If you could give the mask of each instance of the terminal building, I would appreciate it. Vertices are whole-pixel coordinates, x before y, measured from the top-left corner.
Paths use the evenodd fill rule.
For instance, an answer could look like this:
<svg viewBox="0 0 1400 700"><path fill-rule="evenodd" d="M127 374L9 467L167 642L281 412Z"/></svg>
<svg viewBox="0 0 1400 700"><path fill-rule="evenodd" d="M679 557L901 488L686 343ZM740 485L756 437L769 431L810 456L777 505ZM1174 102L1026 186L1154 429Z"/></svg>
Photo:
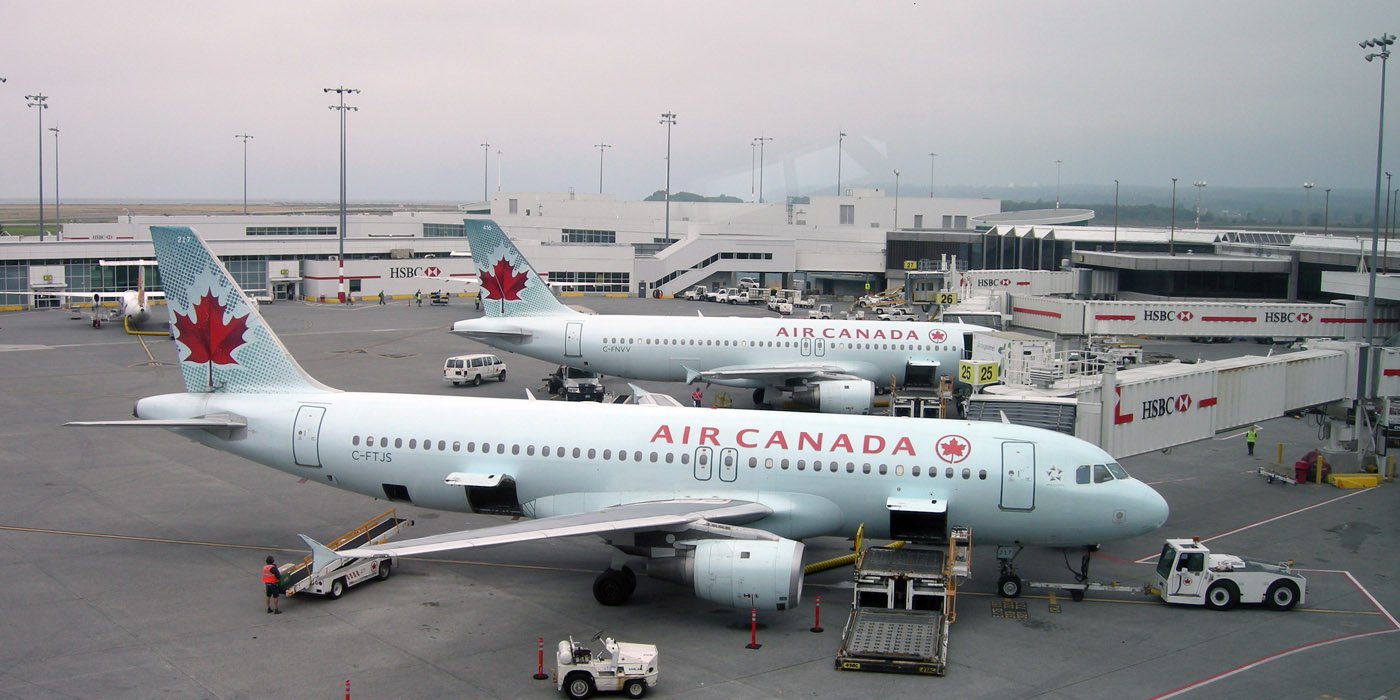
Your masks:
<svg viewBox="0 0 1400 700"><path fill-rule="evenodd" d="M814 295L849 297L902 284L907 271L945 268L1054 270L1076 267L1116 271L1119 298L1237 298L1321 301L1356 292L1362 242L1355 236L1224 230L1119 228L1090 225L1095 212L1078 209L1000 212L1000 199L895 197L877 189L848 189L843 196L793 197L782 203L670 202L650 201L620 201L610 195L565 193L495 193L490 201L451 208L394 209L349 215L343 245L348 293L358 298L451 292L431 277L465 277L474 274L461 224L464 218L494 218L553 286L564 294L674 295L695 286L733 286L740 277L757 277L764 286L804 289ZM59 291L119 291L136 287L135 268L99 265L100 261L151 259L150 226L190 226L206 239L244 288L268 298L336 302L339 283L339 217L331 213L197 216L129 216L115 222L66 224L60 237L41 239L0 236L0 309L13 310L58 303L34 294ZM1378 285L1378 299L1400 299L1387 274ZM1400 262L1399 247L1380 261L1383 269ZM149 274L147 289L159 288L155 274Z"/></svg>

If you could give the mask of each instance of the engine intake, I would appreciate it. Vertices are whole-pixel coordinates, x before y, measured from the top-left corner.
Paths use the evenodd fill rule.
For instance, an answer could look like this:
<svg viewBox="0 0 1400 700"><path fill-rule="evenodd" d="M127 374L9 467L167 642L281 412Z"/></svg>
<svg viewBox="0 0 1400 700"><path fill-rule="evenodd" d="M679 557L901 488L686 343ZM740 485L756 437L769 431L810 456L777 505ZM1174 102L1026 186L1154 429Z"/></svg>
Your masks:
<svg viewBox="0 0 1400 700"><path fill-rule="evenodd" d="M679 549L674 557L650 559L647 573L653 577L686 585L693 585L695 595L702 599L738 608L754 608L782 611L796 606L800 601L803 576L802 556L805 548L801 542L785 539L775 541L714 539L695 541L692 549Z"/></svg>
<svg viewBox="0 0 1400 700"><path fill-rule="evenodd" d="M875 385L871 381L859 379L846 379L844 380L827 380L816 382L794 389L792 396L794 402L827 413L868 414L873 406L875 390Z"/></svg>

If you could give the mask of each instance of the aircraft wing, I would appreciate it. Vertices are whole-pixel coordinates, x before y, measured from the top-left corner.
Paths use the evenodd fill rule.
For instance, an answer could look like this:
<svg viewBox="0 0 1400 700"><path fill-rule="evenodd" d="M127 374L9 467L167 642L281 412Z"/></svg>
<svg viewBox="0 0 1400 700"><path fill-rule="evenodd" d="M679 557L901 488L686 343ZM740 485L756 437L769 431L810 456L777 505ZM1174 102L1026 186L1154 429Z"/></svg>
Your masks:
<svg viewBox="0 0 1400 700"><path fill-rule="evenodd" d="M406 556L551 538L645 530L680 531L697 527L712 530L731 530L734 534L772 536L761 531L732 527L724 524L748 522L773 513L769 507L756 502L720 499L677 499L621 504L594 511L512 522L504 525L468 530L332 552L305 536L300 536L311 545L318 562L312 566L319 571L321 559L386 556L391 555Z"/></svg>
<svg viewBox="0 0 1400 700"><path fill-rule="evenodd" d="M746 379L759 380L780 384L789 379L800 379L815 380L860 378L849 368L839 364L813 362L809 363L788 363L772 365L733 365L703 370L695 370L687 369L687 383L693 383L698 380L713 382Z"/></svg>

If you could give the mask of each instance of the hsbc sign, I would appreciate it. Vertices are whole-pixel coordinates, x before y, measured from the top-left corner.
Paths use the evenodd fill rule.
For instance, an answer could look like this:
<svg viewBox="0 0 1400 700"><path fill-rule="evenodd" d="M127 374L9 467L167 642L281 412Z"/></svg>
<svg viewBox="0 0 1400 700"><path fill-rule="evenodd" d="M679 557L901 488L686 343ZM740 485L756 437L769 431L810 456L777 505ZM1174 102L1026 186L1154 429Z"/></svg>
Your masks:
<svg viewBox="0 0 1400 700"><path fill-rule="evenodd" d="M1142 312L1144 321L1172 322L1177 321L1184 322L1188 322L1194 319L1194 314L1190 311L1163 310L1153 309L1146 309Z"/></svg>
<svg viewBox="0 0 1400 700"><path fill-rule="evenodd" d="M1166 397L1147 400L1142 402L1141 418L1145 420L1188 412L1192 406L1192 397L1188 394L1182 394L1175 397Z"/></svg>
<svg viewBox="0 0 1400 700"><path fill-rule="evenodd" d="M979 279L975 280L975 286L980 287L991 287L1008 286L1012 283L1010 279L1002 278L1004 279Z"/></svg>
<svg viewBox="0 0 1400 700"><path fill-rule="evenodd" d="M1310 323L1313 319L1312 313L1304 312L1265 312L1263 320L1267 323Z"/></svg>
<svg viewBox="0 0 1400 700"><path fill-rule="evenodd" d="M389 279L404 279L420 277L425 275L425 268L416 266L397 266L389 268ZM435 270L437 268L426 268Z"/></svg>

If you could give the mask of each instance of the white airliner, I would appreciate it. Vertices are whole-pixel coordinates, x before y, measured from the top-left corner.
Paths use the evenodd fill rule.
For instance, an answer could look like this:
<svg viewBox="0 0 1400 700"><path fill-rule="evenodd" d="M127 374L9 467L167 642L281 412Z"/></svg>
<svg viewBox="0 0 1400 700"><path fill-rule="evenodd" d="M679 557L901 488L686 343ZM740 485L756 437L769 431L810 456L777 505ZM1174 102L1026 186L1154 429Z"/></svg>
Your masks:
<svg viewBox="0 0 1400 700"><path fill-rule="evenodd" d="M877 386L904 385L911 365L938 374L955 374L958 361L970 357L971 334L982 327L956 323L890 322L768 318L586 315L560 304L522 254L493 221L468 219L463 222L485 298L485 317L456 322L451 332L500 348L547 361L641 380L700 382L754 390L754 403L780 404L785 396L825 413L869 413Z"/></svg>
<svg viewBox="0 0 1400 700"><path fill-rule="evenodd" d="M309 540L318 570L338 558L408 555L557 537L597 534L616 549L611 564L594 582L593 595L604 604L621 604L634 592L637 572L687 585L702 599L741 608L790 609L801 600L803 538L853 533L862 522L872 537L939 540L952 525L971 527L981 543L1082 547L1152 532L1167 519L1168 505L1152 488L1132 478L1101 449L1068 435L1012 424L609 404L579 404L450 396L344 392L325 386L304 372L197 234L185 227L151 227L176 334L186 392L142 398L135 405L136 420L80 422L71 425L160 426L207 445L310 480L371 496L434 509L528 517L488 527L336 552ZM469 415L492 417L489 421L463 421Z"/></svg>
<svg viewBox="0 0 1400 700"><path fill-rule="evenodd" d="M110 313L109 318L113 320L121 320L130 328L138 327L149 320L150 313L149 300L164 298L164 292L145 292L145 267L158 264L154 261L146 260L127 260L115 261L101 260L98 265L105 267L136 266L138 270L138 281L135 289L113 292L35 292L27 294L36 297L56 297L91 301L94 305L93 311L97 314L97 307L107 301L115 301L117 305Z"/></svg>

